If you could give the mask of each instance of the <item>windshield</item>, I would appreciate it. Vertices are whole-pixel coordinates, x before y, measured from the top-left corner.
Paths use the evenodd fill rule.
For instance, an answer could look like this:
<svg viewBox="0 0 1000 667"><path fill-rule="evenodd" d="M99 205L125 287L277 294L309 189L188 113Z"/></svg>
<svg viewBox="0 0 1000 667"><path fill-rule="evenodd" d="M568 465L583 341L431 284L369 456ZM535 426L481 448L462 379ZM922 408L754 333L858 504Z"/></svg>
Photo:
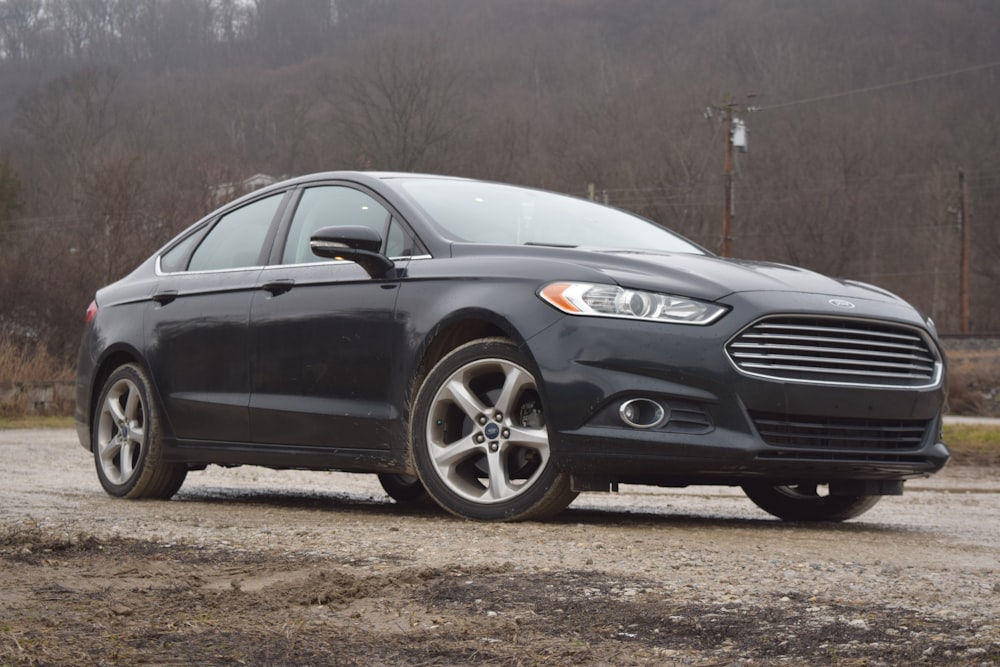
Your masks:
<svg viewBox="0 0 1000 667"><path fill-rule="evenodd" d="M681 237L649 221L629 213L581 199L549 192L488 182L421 178L417 179L401 179L396 183L427 216L444 236L455 241L498 244L526 244L630 249L705 254L703 250Z"/></svg>

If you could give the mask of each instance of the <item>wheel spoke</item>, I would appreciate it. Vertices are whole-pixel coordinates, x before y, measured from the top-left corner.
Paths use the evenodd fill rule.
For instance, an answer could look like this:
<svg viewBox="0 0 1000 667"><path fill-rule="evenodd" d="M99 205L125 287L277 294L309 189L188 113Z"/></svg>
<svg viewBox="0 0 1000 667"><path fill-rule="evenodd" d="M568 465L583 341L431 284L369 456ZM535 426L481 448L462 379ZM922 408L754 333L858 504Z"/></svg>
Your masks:
<svg viewBox="0 0 1000 667"><path fill-rule="evenodd" d="M519 489L511 483L507 461L508 449L506 447L489 452L487 457L489 480L488 495L491 500L498 501L517 494Z"/></svg>
<svg viewBox="0 0 1000 667"><path fill-rule="evenodd" d="M472 435L471 435L449 444L438 443L433 453L435 465L442 471L449 471L468 458L468 457L485 451L483 445L476 443Z"/></svg>
<svg viewBox="0 0 1000 667"><path fill-rule="evenodd" d="M137 389L130 385L128 391L124 413L125 418L129 420L136 420L141 414L141 398Z"/></svg>
<svg viewBox="0 0 1000 667"><path fill-rule="evenodd" d="M129 440L137 446L141 447L144 440L145 434L144 427L138 423L130 425L128 434Z"/></svg>
<svg viewBox="0 0 1000 667"><path fill-rule="evenodd" d="M509 440L511 444L535 450L542 454L543 457L547 456L549 449L549 443L546 429L527 428L511 426Z"/></svg>
<svg viewBox="0 0 1000 667"><path fill-rule="evenodd" d="M127 418L120 401L123 392L113 396L109 395L106 401L106 406L111 415L116 423L120 423L126 420Z"/></svg>
<svg viewBox="0 0 1000 667"><path fill-rule="evenodd" d="M121 472L121 479L126 480L130 478L133 472L133 455L136 444L131 439L122 443L120 450L119 463L119 468Z"/></svg>
<svg viewBox="0 0 1000 667"><path fill-rule="evenodd" d="M106 470L114 468L114 460L121 450L122 444L116 436L107 442L98 443L100 450L100 457Z"/></svg>
<svg viewBox="0 0 1000 667"><path fill-rule="evenodd" d="M487 411L487 407L476 397L468 387L461 376L455 376L443 388L438 399L449 399L460 408L465 415L471 420L475 422L479 416Z"/></svg>
<svg viewBox="0 0 1000 667"><path fill-rule="evenodd" d="M504 365L505 378L503 386L495 406L499 411L505 415L510 415L516 404L516 401L521 394L524 388L529 387L534 385L532 377L527 373L518 367L508 364Z"/></svg>

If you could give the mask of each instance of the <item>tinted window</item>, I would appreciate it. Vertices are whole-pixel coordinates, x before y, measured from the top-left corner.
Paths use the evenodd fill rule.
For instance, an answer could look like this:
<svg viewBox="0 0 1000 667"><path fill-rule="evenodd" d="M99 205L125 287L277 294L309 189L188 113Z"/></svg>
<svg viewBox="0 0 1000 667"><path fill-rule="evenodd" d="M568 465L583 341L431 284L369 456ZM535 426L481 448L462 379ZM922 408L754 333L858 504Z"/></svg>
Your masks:
<svg viewBox="0 0 1000 667"><path fill-rule="evenodd" d="M385 254L391 258L397 258L410 257L416 255L428 254L423 247L407 229L396 220L394 218L390 224L386 245Z"/></svg>
<svg viewBox="0 0 1000 667"><path fill-rule="evenodd" d="M160 270L167 273L185 270L184 266L191 249L203 235L200 231L191 234L162 255L160 261Z"/></svg>
<svg viewBox="0 0 1000 667"><path fill-rule="evenodd" d="M190 271L229 269L258 265L260 253L269 228L283 196L281 193L244 206L222 217L209 233L194 253L188 268Z"/></svg>
<svg viewBox="0 0 1000 667"><path fill-rule="evenodd" d="M282 264L293 264L326 261L312 253L309 244L310 237L316 231L327 226L364 226L376 231L384 238L390 213L373 198L362 192L343 186L312 187L303 192L290 227L282 258Z"/></svg>

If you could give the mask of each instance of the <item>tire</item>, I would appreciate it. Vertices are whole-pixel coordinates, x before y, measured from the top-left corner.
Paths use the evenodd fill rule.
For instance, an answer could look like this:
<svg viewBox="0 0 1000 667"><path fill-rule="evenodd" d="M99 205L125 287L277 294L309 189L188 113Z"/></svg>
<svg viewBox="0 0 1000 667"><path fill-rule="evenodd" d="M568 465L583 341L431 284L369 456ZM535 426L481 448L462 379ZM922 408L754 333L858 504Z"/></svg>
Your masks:
<svg viewBox="0 0 1000 667"><path fill-rule="evenodd" d="M133 363L118 367L108 378L101 392L92 424L91 443L98 477L103 488L112 496L131 499L169 499L179 490L187 474L187 468L182 464L164 462L159 415L152 398L151 383L143 370Z"/></svg>
<svg viewBox="0 0 1000 667"><path fill-rule="evenodd" d="M464 518L491 521L510 521L548 518L562 511L578 495L571 490L569 476L558 471L551 460L549 440L535 377L528 369L527 360L509 340L496 338L473 341L457 348L438 362L419 386L411 417L411 455L421 481L432 498L447 511Z"/></svg>
<svg viewBox="0 0 1000 667"><path fill-rule="evenodd" d="M380 473L378 479L382 487L389 496L400 504L416 504L429 501L430 497L423 485L418 478L408 475Z"/></svg>
<svg viewBox="0 0 1000 667"><path fill-rule="evenodd" d="M836 522L843 521L859 516L873 507L880 500L882 496L828 495L821 495L821 487L826 486L813 483L775 486L763 484L747 484L742 487L746 495L761 509L781 519L791 521L825 521Z"/></svg>

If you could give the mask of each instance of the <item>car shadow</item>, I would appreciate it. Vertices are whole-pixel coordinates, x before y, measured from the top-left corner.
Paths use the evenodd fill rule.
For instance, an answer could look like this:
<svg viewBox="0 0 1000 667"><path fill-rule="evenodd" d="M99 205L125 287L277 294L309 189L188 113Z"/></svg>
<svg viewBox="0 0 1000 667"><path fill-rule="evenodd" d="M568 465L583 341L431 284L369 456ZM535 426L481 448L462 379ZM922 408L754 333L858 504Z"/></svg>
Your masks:
<svg viewBox="0 0 1000 667"><path fill-rule="evenodd" d="M911 528L866 521L862 518L847 522L799 522L785 521L763 514L759 516L726 516L715 511L701 514L664 507L663 512L621 507L596 508L571 506L558 515L541 523L552 525L584 525L594 527L662 528L666 527L687 528L751 529L773 532L812 530L819 532L837 532L851 534L905 534L913 532ZM460 522L465 520L454 516L431 502L399 503L385 496L329 492L307 492L287 490L209 487L180 491L170 503L203 503L209 505L256 506L295 511L347 512L375 517L414 517Z"/></svg>

